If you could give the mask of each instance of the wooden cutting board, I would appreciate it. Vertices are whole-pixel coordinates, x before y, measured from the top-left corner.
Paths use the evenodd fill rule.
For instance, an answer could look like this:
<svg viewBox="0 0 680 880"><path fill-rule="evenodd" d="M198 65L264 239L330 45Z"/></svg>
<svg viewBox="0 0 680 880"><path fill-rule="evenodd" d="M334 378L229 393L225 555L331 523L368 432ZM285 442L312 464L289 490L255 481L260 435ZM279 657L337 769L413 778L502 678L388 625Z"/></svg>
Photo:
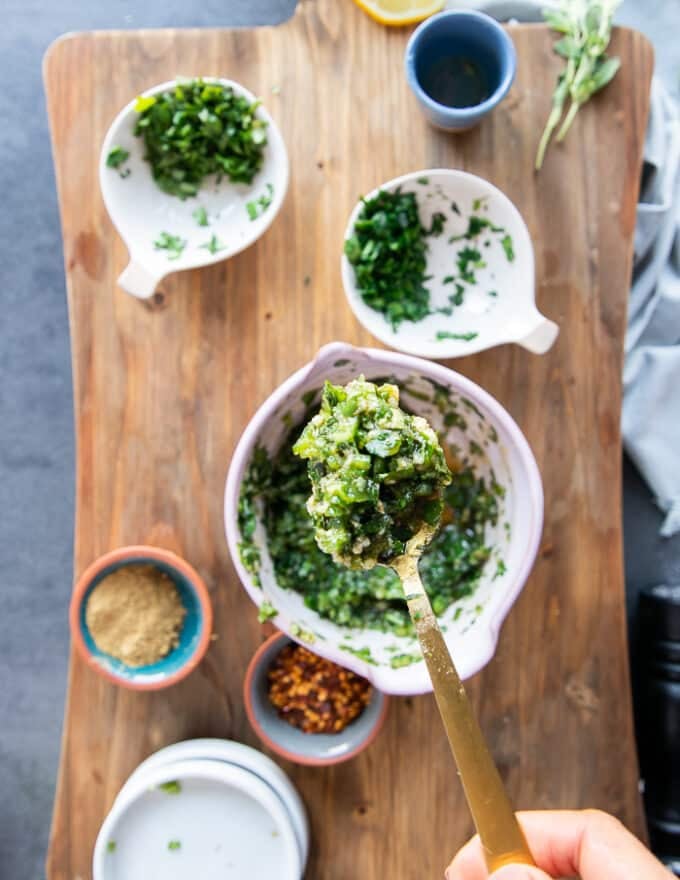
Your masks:
<svg viewBox="0 0 680 880"><path fill-rule="evenodd" d="M101 553L126 543L154 543L183 553L208 582L215 608L217 638L200 668L185 682L163 693L129 693L106 683L72 655L56 803L47 865L49 880L89 879L95 835L121 784L142 759L167 743L195 736L220 736L258 745L245 718L240 691L247 662L265 634L230 564L223 529L223 487L231 452L254 409L280 382L331 339L375 345L350 314L340 287L339 258L345 221L358 195L399 174L427 167L461 167L490 179L515 201L527 222L536 247L539 308L562 327L553 351L541 358L509 345L452 364L494 394L517 419L533 447L545 482L545 534L534 570L503 631L495 658L470 685L471 695L513 800L521 808L598 806L612 811L638 833L644 834L631 718L623 593L619 427L622 350L639 170L653 60L650 45L637 33L620 29L612 44L623 65L613 84L582 111L564 147L551 149L541 175L532 173L533 158L560 62L552 53L553 37L543 25L511 28L519 58L518 78L508 99L477 130L452 138L425 125L405 84L401 62L408 31L378 27L347 1L305 0L288 24L254 30L180 30L74 34L53 44L45 59L45 76L62 219L72 341L77 447L76 576ZM127 255L105 212L96 176L100 145L113 116L134 94L178 74L230 76L264 98L289 144L291 187L281 214L265 237L241 255L205 270L170 276L149 304L139 302L115 287ZM453 852L473 830L432 697L393 700L386 728L376 743L356 761L325 770L285 765L309 806L313 841L309 879L440 877Z"/></svg>

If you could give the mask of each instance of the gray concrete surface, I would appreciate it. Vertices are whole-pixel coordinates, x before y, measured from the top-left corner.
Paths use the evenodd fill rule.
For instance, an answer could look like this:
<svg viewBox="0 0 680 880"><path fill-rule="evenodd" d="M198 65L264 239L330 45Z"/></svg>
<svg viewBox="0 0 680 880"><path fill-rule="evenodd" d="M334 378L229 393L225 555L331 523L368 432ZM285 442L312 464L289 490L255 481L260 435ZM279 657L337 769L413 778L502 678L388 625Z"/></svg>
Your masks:
<svg viewBox="0 0 680 880"><path fill-rule="evenodd" d="M68 639L66 612L71 585L74 459L69 345L59 223L40 72L42 54L56 36L71 29L250 25L282 21L292 13L296 0L206 0L198 5L179 0L111 0L105 3L86 0L4 0L0 43L3 77L0 93L0 278L0 595L0 879L33 880L44 876L43 863L56 774L65 683ZM626 466L625 519L628 586L632 597L640 585L680 578L680 541L663 541L656 536L660 517L632 466ZM619 18L647 32L657 46L660 70L675 93L679 93L678 56L673 50L678 18L678 1L628 0Z"/></svg>

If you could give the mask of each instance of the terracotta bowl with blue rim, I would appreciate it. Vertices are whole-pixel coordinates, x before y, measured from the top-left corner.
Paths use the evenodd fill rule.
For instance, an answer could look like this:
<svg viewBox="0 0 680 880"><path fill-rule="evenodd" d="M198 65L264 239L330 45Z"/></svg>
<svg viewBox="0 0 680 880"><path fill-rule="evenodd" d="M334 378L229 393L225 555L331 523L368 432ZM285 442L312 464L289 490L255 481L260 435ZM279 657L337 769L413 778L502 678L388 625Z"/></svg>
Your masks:
<svg viewBox="0 0 680 880"><path fill-rule="evenodd" d="M351 759L366 749L377 737L384 723L390 698L372 686L370 701L359 716L338 733L328 734L305 733L281 718L269 699L267 672L282 649L295 642L284 633L275 633L260 646L249 663L244 682L244 702L249 721L255 733L266 746L282 758L302 765L325 766L340 763Z"/></svg>
<svg viewBox="0 0 680 880"><path fill-rule="evenodd" d="M118 548L96 559L84 572L75 585L70 606L70 627L73 641L77 651L90 668L117 685L136 690L158 690L176 683L190 674L203 658L210 642L213 618L212 607L206 585L196 571L184 560L170 551L152 546L140 545ZM178 645L156 663L140 667L132 667L98 649L86 624L86 606L91 593L106 576L123 567L140 564L153 565L173 580L187 613L180 632Z"/></svg>

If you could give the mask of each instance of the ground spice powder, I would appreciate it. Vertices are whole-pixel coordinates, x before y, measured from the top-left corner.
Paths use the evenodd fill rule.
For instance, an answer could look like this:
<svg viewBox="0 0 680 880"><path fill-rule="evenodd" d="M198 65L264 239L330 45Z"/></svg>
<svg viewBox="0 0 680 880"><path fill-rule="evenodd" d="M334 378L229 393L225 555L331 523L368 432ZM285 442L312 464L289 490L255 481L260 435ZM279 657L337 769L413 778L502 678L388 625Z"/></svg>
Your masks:
<svg viewBox="0 0 680 880"><path fill-rule="evenodd" d="M292 725L307 733L336 733L341 731L359 715L370 701L371 687L367 680L344 668L315 654L302 646L291 644L282 649L268 670L269 698L281 717Z"/></svg>
<svg viewBox="0 0 680 880"><path fill-rule="evenodd" d="M104 578L92 591L87 601L85 612L86 624L98 649L134 668L154 664L177 646L186 611L174 582L167 574L153 565L134 564L121 567Z"/></svg>

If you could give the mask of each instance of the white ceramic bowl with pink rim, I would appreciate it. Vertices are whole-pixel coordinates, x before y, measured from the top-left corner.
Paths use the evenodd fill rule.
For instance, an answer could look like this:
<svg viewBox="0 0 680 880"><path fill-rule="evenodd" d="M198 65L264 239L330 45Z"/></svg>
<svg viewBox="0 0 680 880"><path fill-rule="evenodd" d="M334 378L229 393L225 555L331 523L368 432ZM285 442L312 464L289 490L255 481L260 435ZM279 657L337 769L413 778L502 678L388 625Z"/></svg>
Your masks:
<svg viewBox="0 0 680 880"><path fill-rule="evenodd" d="M492 551L474 593L454 603L439 618L450 651L463 680L482 669L494 654L500 628L528 577L538 549L543 519L543 496L541 480L535 458L519 427L499 402L472 381L439 364L385 350L357 348L343 343L331 343L275 390L253 416L236 447L228 473L225 494L225 528L231 556L244 587L258 607L267 599L277 612L272 622L296 641L308 644L313 651L366 677L378 690L395 695L415 695L433 690L423 661L393 669L390 661L396 651L412 654L419 651L415 637L339 626L306 607L301 594L279 587L270 557L260 507L256 510L257 524L253 538L260 551L261 560L258 579L242 564L239 548L238 504L243 480L256 447L262 446L274 456L293 425L302 421L311 392L318 392L326 379L341 385L362 374L369 380L393 381L400 386L402 403L411 411L426 418L440 434L443 443L456 447L460 460L471 462L477 475L496 482L503 488L497 524L487 526L485 539ZM368 662L352 652L368 649L372 662Z"/></svg>

